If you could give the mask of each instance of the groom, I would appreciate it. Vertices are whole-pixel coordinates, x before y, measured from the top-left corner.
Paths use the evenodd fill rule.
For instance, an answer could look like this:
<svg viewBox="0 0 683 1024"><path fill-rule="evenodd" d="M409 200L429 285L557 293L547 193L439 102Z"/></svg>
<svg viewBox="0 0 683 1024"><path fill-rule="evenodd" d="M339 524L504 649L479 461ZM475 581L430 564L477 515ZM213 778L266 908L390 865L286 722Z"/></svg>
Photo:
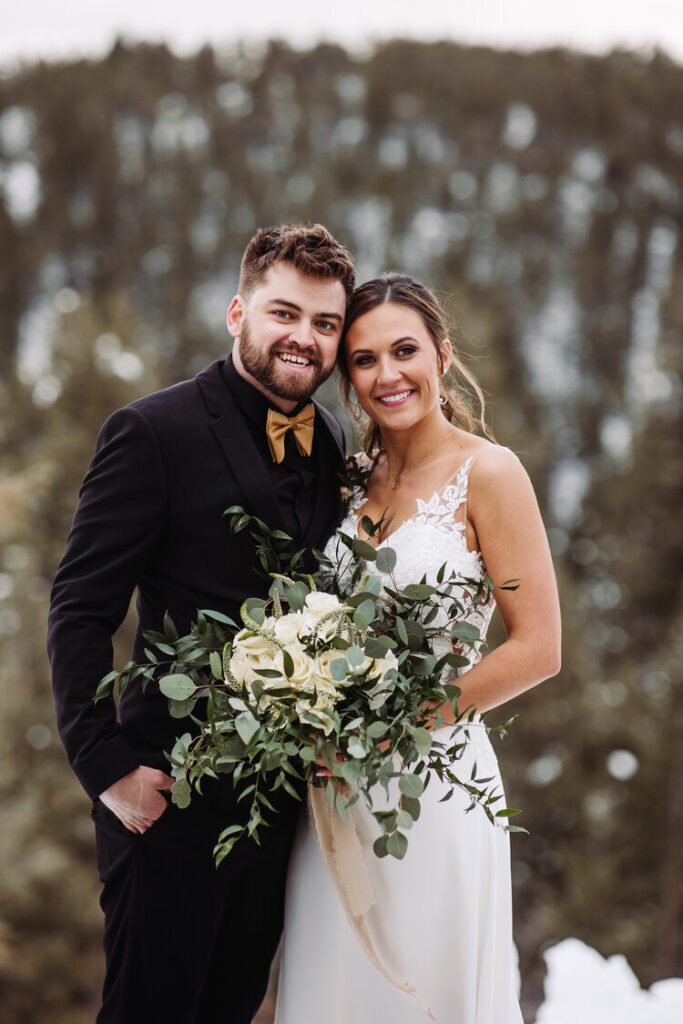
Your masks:
<svg viewBox="0 0 683 1024"><path fill-rule="evenodd" d="M124 618L135 587L139 621L133 657L143 661L142 629L160 630L167 610L182 635L201 608L218 610L238 620L240 604L248 596L265 596L268 584L257 576L255 548L245 532L231 536L222 512L237 504L292 536L297 547L321 547L340 519L338 474L343 466L343 433L337 421L309 397L333 370L354 275L351 255L320 225L278 227L259 231L249 242L242 261L238 295L231 301L226 322L235 340L232 356L214 363L190 380L139 400L113 414L104 425L83 484L66 551L53 586L48 639L59 731L72 767L93 802L107 966L99 1024L250 1024L266 990L269 966L281 933L286 868L299 804L280 793L273 828L262 830L261 847L244 838L216 870L211 851L222 828L246 816L227 777L212 783L182 811L167 801L171 783L164 754L189 723L172 719L157 686L131 686L120 703L118 720L111 701L92 702L97 683L112 667L112 636Z"/></svg>

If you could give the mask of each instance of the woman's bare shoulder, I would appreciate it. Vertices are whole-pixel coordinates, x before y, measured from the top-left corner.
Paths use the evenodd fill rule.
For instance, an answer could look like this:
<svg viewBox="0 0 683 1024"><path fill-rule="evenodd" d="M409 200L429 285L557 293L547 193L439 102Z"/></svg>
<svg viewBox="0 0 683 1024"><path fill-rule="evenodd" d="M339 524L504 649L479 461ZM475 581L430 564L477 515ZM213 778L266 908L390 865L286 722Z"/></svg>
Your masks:
<svg viewBox="0 0 683 1024"><path fill-rule="evenodd" d="M503 466L516 464L521 465L519 458L511 449L481 436L472 434L468 434L463 431L460 439L458 461L463 465L469 464L472 473L476 465L478 476L487 472L487 466L489 474L496 474Z"/></svg>
<svg viewBox="0 0 683 1024"><path fill-rule="evenodd" d="M487 502L494 497L519 498L536 499L531 481L520 457L510 448L487 441L474 452L469 474L469 504L477 503L477 498Z"/></svg>

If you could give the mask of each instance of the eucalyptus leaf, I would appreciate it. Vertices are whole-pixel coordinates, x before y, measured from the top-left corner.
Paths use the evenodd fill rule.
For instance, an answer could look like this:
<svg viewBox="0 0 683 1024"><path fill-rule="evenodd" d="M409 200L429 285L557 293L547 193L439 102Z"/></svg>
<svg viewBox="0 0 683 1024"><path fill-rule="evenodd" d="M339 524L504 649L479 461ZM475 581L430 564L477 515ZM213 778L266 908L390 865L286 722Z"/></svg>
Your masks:
<svg viewBox="0 0 683 1024"><path fill-rule="evenodd" d="M397 556L395 550L389 547L383 547L377 550L376 565L377 570L382 573L391 573L395 568L397 561Z"/></svg>
<svg viewBox="0 0 683 1024"><path fill-rule="evenodd" d="M455 638L467 642L475 641L480 639L480 632L478 628L470 623L464 622L454 623L451 629L451 635Z"/></svg>
<svg viewBox="0 0 683 1024"><path fill-rule="evenodd" d="M292 611L300 611L304 608L306 599L311 590L302 582L297 582L288 588L285 595L288 603Z"/></svg>
<svg viewBox="0 0 683 1024"><path fill-rule="evenodd" d="M356 609L353 616L354 623L359 629L364 630L368 628L375 616L375 606L374 602L368 599L363 601Z"/></svg>
<svg viewBox="0 0 683 1024"><path fill-rule="evenodd" d="M182 809L188 807L191 801L191 788L185 776L175 780L171 789L172 803Z"/></svg>
<svg viewBox="0 0 683 1024"><path fill-rule="evenodd" d="M351 645L346 652L346 660L351 668L359 668L364 663L366 655L364 649L357 645Z"/></svg>
<svg viewBox="0 0 683 1024"><path fill-rule="evenodd" d="M168 611L166 611L163 618L163 629L167 638L173 641L177 641L179 635L174 623Z"/></svg>
<svg viewBox="0 0 683 1024"><path fill-rule="evenodd" d="M350 756L354 758L362 759L366 756L367 752L363 744L357 737L353 737L349 742L347 746L347 751Z"/></svg>
<svg viewBox="0 0 683 1024"><path fill-rule="evenodd" d="M419 798L424 790L424 784L421 778L416 775L408 773L402 773L399 778L399 788L402 794L408 797Z"/></svg>
<svg viewBox="0 0 683 1024"><path fill-rule="evenodd" d="M169 714L175 719L180 719L186 717L192 713L197 702L197 697L191 697L183 701L173 700L169 700Z"/></svg>
<svg viewBox="0 0 683 1024"><path fill-rule="evenodd" d="M112 671L100 680L95 693L94 700L96 702L105 697L111 695L113 688L114 681L116 680L118 674L116 671Z"/></svg>
<svg viewBox="0 0 683 1024"><path fill-rule="evenodd" d="M408 842L404 834L398 831L393 831L387 838L386 850L388 854L400 860L404 858L408 846Z"/></svg>
<svg viewBox="0 0 683 1024"><path fill-rule="evenodd" d="M400 805L402 810L409 814L413 821L417 821L419 819L421 811L421 806L418 798L412 798L402 794Z"/></svg>
<svg viewBox="0 0 683 1024"><path fill-rule="evenodd" d="M159 682L159 687L162 693L167 697L175 700L182 701L192 696L197 691L197 686L190 677L184 674L177 673L162 677Z"/></svg>
<svg viewBox="0 0 683 1024"><path fill-rule="evenodd" d="M396 819L397 827L408 830L413 826L414 822L412 816L405 810L399 810Z"/></svg>
<svg viewBox="0 0 683 1024"><path fill-rule="evenodd" d="M374 659L382 659L386 654L388 649L384 644L380 643L378 638L370 637L365 644L365 651L368 656Z"/></svg>
<svg viewBox="0 0 683 1024"><path fill-rule="evenodd" d="M217 611L206 609L202 609L201 614L209 619L213 619L226 625L237 628L236 622L231 618Z"/></svg>
<svg viewBox="0 0 683 1024"><path fill-rule="evenodd" d="M250 710L246 710L237 716L235 720L236 731L247 747L259 728L259 723Z"/></svg>
<svg viewBox="0 0 683 1024"><path fill-rule="evenodd" d="M405 597L415 600L423 600L431 596L436 593L436 588L427 584L408 584L403 590L402 592Z"/></svg>
<svg viewBox="0 0 683 1024"><path fill-rule="evenodd" d="M343 681L349 673L350 669L346 658L340 658L330 662L330 670L332 677L335 681Z"/></svg>
<svg viewBox="0 0 683 1024"><path fill-rule="evenodd" d="M420 727L414 729L411 734L419 755L425 758L430 752L432 747L433 739L432 733L425 728Z"/></svg>
<svg viewBox="0 0 683 1024"><path fill-rule="evenodd" d="M377 556L377 550L371 545L365 541L359 539L355 539L352 544L353 553L360 558L364 559L365 561L374 562Z"/></svg>
<svg viewBox="0 0 683 1024"><path fill-rule="evenodd" d="M361 772L361 766L358 761L351 760L342 762L339 766L339 774L347 784L352 785L358 782Z"/></svg>
<svg viewBox="0 0 683 1024"><path fill-rule="evenodd" d="M164 642L158 642L156 645L157 649L166 654L171 656L175 656L176 652L175 648Z"/></svg>
<svg viewBox="0 0 683 1024"><path fill-rule="evenodd" d="M388 854L387 844L388 838L387 834L383 834L374 841L373 848L374 855L380 858L385 858Z"/></svg>

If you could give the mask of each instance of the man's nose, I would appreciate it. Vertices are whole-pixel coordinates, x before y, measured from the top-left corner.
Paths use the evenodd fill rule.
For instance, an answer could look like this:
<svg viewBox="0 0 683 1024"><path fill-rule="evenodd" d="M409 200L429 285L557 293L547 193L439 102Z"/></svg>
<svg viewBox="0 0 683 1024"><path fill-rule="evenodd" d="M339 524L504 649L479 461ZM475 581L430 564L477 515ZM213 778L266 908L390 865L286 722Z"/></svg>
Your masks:
<svg viewBox="0 0 683 1024"><path fill-rule="evenodd" d="M314 346L313 326L311 322L302 319L291 325L289 336L290 340L298 346L302 348L310 348Z"/></svg>

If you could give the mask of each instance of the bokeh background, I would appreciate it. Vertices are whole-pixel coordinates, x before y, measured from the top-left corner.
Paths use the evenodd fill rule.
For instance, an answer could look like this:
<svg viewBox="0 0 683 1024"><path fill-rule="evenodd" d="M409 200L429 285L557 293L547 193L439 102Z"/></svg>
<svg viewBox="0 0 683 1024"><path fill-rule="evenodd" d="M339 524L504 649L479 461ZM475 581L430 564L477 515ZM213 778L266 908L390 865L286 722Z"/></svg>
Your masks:
<svg viewBox="0 0 683 1024"><path fill-rule="evenodd" d="M683 333L683 68L663 50L586 55L563 47L525 52L413 39L379 41L363 50L334 43L240 42L177 54L164 44L119 40L96 57L23 61L0 74L0 811L0 1003L3 1024L83 1024L94 1019L101 977L100 920L89 803L70 772L56 737L44 637L49 589L98 430L113 408L193 374L228 350L224 318L245 243L258 226L290 220L322 221L356 253L360 280L386 269L406 269L434 286L451 316L456 343L488 392L491 423L499 440L518 452L533 479L548 528L564 609L564 665L560 676L515 701L513 733L498 749L511 804L521 807L530 836L513 836L513 882L525 1019L531 1022L543 994L543 949L573 935L605 954L625 953L643 984L683 973L683 700L682 661ZM133 630L129 619L117 640L123 657ZM337 388L329 381L321 397L337 410Z"/></svg>

